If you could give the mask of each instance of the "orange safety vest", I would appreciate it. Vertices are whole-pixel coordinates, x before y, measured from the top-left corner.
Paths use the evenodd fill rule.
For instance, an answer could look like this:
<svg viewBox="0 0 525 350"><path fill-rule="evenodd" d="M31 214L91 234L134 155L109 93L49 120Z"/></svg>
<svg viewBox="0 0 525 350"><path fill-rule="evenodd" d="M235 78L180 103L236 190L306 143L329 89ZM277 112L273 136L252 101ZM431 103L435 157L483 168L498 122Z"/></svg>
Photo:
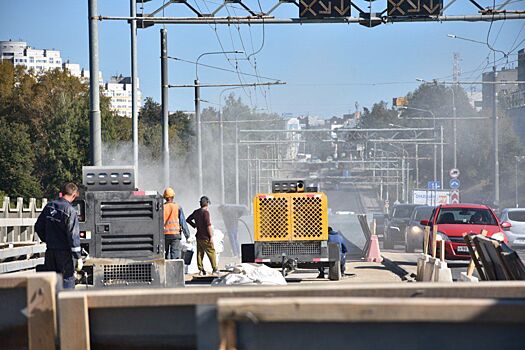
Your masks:
<svg viewBox="0 0 525 350"><path fill-rule="evenodd" d="M164 203L164 234L169 235L180 235L179 212L179 205L176 203L170 203Z"/></svg>

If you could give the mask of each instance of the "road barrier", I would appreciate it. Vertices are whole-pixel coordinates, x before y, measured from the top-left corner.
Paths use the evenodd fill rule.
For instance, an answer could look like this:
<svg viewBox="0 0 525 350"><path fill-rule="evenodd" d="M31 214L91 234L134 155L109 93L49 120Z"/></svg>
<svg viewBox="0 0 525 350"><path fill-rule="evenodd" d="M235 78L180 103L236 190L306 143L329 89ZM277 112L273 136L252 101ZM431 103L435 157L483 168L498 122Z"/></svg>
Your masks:
<svg viewBox="0 0 525 350"><path fill-rule="evenodd" d="M33 227L39 214L47 203L47 199L41 199L41 206L38 206L36 198L30 198L29 201L28 206L24 206L24 202L23 198L17 198L15 207L11 206L9 197L4 197L0 209L0 243L8 243L19 242L36 241L39 239L35 234Z"/></svg>
<svg viewBox="0 0 525 350"><path fill-rule="evenodd" d="M441 240L437 240L437 235L432 235L432 255L427 254L430 240L430 227L426 225L425 229L423 251L417 262L417 272L416 281L429 282L453 282L452 273L445 260L445 241ZM438 243L440 247L439 251L441 253L439 258L436 257ZM433 232L438 232L437 225L436 225Z"/></svg>
<svg viewBox="0 0 525 350"><path fill-rule="evenodd" d="M470 235L464 235L464 239L467 244L472 260L472 264L477 270L481 280L501 281L504 280L525 280L525 266L516 252L509 248L506 244L490 238L485 237L485 235ZM472 275L472 269L469 268L466 276L469 277Z"/></svg>
<svg viewBox="0 0 525 350"><path fill-rule="evenodd" d="M22 242L20 243L0 243L0 274L36 268L37 265L44 263L44 255L47 245L34 242Z"/></svg>
<svg viewBox="0 0 525 350"><path fill-rule="evenodd" d="M218 301L218 317L220 322L221 350L246 349L253 350L278 348L303 350L324 348L329 349L414 349L424 347L428 349L477 348L493 348L520 349L522 345L522 326L525 321L525 300L511 301L488 299L448 299L350 298L250 298L246 299L223 299ZM455 333L459 336L447 336Z"/></svg>
<svg viewBox="0 0 525 350"><path fill-rule="evenodd" d="M26 273L28 274L8 275L0 276L0 348L5 349L17 349L46 350L56 349L57 339L56 304L56 294L60 287L62 280L54 273Z"/></svg>
<svg viewBox="0 0 525 350"><path fill-rule="evenodd" d="M356 312L351 316L364 322L376 322L366 318L378 308L376 300L383 298L394 305L396 298L416 300L420 298L441 298L434 303L441 305L442 315L465 315L465 309L457 309L444 298L460 298L465 305L471 302L464 298L498 299L512 300L525 315L519 307L525 299L525 282L489 282L474 284L459 283L451 284L420 283L416 284L330 284L293 286L211 287L140 289L117 289L62 291L58 292L57 275L50 273L25 274L0 276L0 335L2 349L51 349L55 347L55 335L58 330L60 349L89 349L94 348L131 349L146 348L218 349L221 337L219 323L226 320L220 306L225 299L242 302L246 298L256 298L268 301L273 305L273 301L286 300L290 308L298 298L313 298L320 302L333 297L348 301L352 298L363 298L372 311ZM331 317L348 316L349 311L344 307L335 311L331 307L318 313L327 323L316 328L315 332L303 332L307 338L310 333L318 336L314 343L317 347L329 337L330 330L326 329ZM425 309L413 309L410 313L405 313L405 322L419 322ZM277 326L276 333L282 337L290 331L286 322L286 327ZM506 323L506 309L502 308L501 322ZM396 317L397 311L385 308ZM481 312L481 318L471 321L476 322L484 320ZM391 338L400 339L411 338L407 336ZM443 337L450 340L458 337ZM382 335L379 327L378 337ZM465 318L462 322L471 322Z"/></svg>

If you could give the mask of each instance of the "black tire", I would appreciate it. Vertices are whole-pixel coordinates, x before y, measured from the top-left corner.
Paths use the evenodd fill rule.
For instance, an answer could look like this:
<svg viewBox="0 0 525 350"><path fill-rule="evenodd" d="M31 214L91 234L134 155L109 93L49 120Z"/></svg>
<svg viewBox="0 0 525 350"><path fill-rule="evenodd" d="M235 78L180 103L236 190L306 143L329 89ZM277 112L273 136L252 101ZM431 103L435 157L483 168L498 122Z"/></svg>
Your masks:
<svg viewBox="0 0 525 350"><path fill-rule="evenodd" d="M338 261L334 261L329 263L329 270L328 274L329 280L338 281L342 278L341 267L340 263Z"/></svg>
<svg viewBox="0 0 525 350"><path fill-rule="evenodd" d="M383 248L386 249L393 249L394 247L394 243L392 239L392 238L388 232L385 232L385 236L383 242Z"/></svg>

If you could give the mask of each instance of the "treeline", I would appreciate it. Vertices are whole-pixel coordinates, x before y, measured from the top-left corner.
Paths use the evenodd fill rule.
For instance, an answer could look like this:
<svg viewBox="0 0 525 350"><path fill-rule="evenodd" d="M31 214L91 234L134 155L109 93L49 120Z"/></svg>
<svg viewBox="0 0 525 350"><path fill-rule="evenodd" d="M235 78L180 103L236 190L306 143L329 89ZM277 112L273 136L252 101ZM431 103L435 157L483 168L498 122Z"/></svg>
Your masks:
<svg viewBox="0 0 525 350"><path fill-rule="evenodd" d="M408 103L406 111L393 108L383 101L377 103L370 109L365 109L358 127L364 128L433 127L433 115L436 119L436 128L444 127L444 177L445 187L448 187L448 172L453 166L453 120L442 120L438 118L452 118L454 105L456 109L457 123L457 166L461 172L461 196L464 201L492 203L494 170L493 124L491 110L477 111L469 102L467 94L462 87L429 83L425 83L407 95ZM506 113L505 101L501 98L498 104L499 147L501 206L510 206L514 205L515 175L515 156L525 155L523 147L516 133L511 120ZM433 180L433 145L419 146L419 157L426 158L419 163L420 187L425 188L428 181ZM406 149L414 157L414 146L407 145ZM440 160L438 160L438 180L440 177ZM438 158L440 153L440 146L438 146ZM413 167L415 161L411 161Z"/></svg>
<svg viewBox="0 0 525 350"><path fill-rule="evenodd" d="M7 195L11 197L41 197L52 198L56 196L62 183L66 181L81 182L81 167L89 164L89 86L65 71L58 69L37 75L21 66L14 66L9 62L0 62L0 195ZM139 143L142 150L148 150L152 157L160 157L161 142L162 138L160 105L148 97L139 115ZM131 119L118 116L115 112L111 111L108 97L101 96L102 139L106 147L131 142ZM193 128L187 115L180 111L170 115L170 140L178 154L186 155L190 151L193 140Z"/></svg>

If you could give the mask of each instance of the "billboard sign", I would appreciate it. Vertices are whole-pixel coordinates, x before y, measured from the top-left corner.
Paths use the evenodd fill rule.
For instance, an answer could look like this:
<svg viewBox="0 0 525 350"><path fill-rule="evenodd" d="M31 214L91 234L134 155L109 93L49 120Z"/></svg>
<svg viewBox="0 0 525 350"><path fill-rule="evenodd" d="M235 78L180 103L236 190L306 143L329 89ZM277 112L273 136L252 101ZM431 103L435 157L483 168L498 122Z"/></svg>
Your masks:
<svg viewBox="0 0 525 350"><path fill-rule="evenodd" d="M450 191L442 190L433 191L431 190L413 190L413 204L428 205L450 204Z"/></svg>

